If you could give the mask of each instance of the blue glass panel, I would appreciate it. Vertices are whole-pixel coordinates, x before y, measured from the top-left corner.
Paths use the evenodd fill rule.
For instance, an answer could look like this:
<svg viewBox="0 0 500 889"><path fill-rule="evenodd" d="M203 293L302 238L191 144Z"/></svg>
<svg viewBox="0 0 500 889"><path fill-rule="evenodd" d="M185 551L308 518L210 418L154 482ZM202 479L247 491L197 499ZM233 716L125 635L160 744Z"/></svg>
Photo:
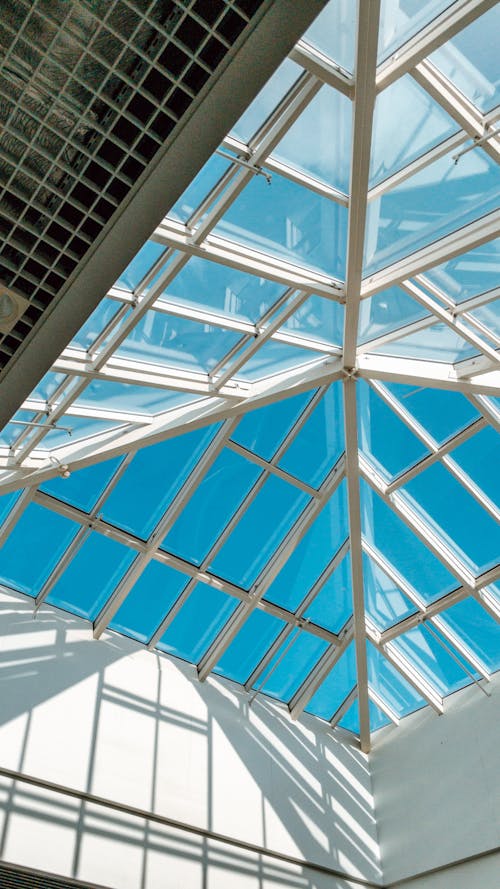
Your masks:
<svg viewBox="0 0 500 889"><path fill-rule="evenodd" d="M476 318L480 322L500 340L500 300L496 300L486 305L478 308L471 312L472 317Z"/></svg>
<svg viewBox="0 0 500 889"><path fill-rule="evenodd" d="M492 427L488 426L454 450L451 456L495 504L500 504L500 440L498 435Z"/></svg>
<svg viewBox="0 0 500 889"><path fill-rule="evenodd" d="M378 565L363 553L363 574L366 612L380 630L384 630L411 614L416 613L416 608L381 569Z"/></svg>
<svg viewBox="0 0 500 889"><path fill-rule="evenodd" d="M303 39L329 57L339 65L348 71L354 71L354 51L356 24L356 5L350 0L335 0L328 3L306 32Z"/></svg>
<svg viewBox="0 0 500 889"><path fill-rule="evenodd" d="M261 691L270 696L288 702L307 677L328 646L327 642L306 632L300 632L295 637L293 643L274 670L264 682ZM268 667L269 673L273 668L273 666L280 657L290 640L289 638L278 651ZM257 682L257 686L262 680L263 676Z"/></svg>
<svg viewBox="0 0 500 889"><path fill-rule="evenodd" d="M460 393L446 390L422 388L396 383L386 382L386 387L404 406L415 418L435 439L438 443L442 443L446 440L478 418L479 414L472 404Z"/></svg>
<svg viewBox="0 0 500 889"><path fill-rule="evenodd" d="M452 0L382 0L381 6L378 57L379 62L387 57L424 27L451 4Z"/></svg>
<svg viewBox="0 0 500 889"><path fill-rule="evenodd" d="M162 650L194 663L199 661L238 604L237 600L218 590L203 584L197 584L187 600L164 634L157 647Z"/></svg>
<svg viewBox="0 0 500 889"><path fill-rule="evenodd" d="M452 606L440 615L440 620L461 639L476 655L490 671L500 670L500 626L481 606L475 599L469 597Z"/></svg>
<svg viewBox="0 0 500 889"><path fill-rule="evenodd" d="M345 484L343 484L323 508L320 514L283 567L265 595L267 600L295 612L316 580L332 559L337 551L348 535L348 522Z"/></svg>
<svg viewBox="0 0 500 889"><path fill-rule="evenodd" d="M338 634L353 612L350 557L348 553L334 572L324 584L305 613L305 617L316 624Z"/></svg>
<svg viewBox="0 0 500 889"><path fill-rule="evenodd" d="M147 567L124 601L110 624L110 628L144 643L148 642L188 581L187 577L169 567L152 560Z"/></svg>
<svg viewBox="0 0 500 889"><path fill-rule="evenodd" d="M276 477L270 477L241 519L210 567L213 572L230 580L243 587L249 587L255 580L309 501L306 495Z"/></svg>
<svg viewBox="0 0 500 889"><path fill-rule="evenodd" d="M283 621L259 609L255 609L249 616L233 641L215 668L214 672L240 683L244 684L262 659L285 625Z"/></svg>
<svg viewBox="0 0 500 889"><path fill-rule="evenodd" d="M197 257L192 257L167 287L161 296L166 300L178 304L204 308L246 321L256 322L281 296L284 290L283 285Z"/></svg>
<svg viewBox="0 0 500 889"><path fill-rule="evenodd" d="M236 136L245 142L249 141L280 102L303 71L299 66L287 58L278 68L235 125L233 132Z"/></svg>
<svg viewBox="0 0 500 889"><path fill-rule="evenodd" d="M374 113L371 160L370 165L370 186L385 179L408 164L457 131L459 127L419 84L408 74L399 79L377 95Z"/></svg>
<svg viewBox="0 0 500 889"><path fill-rule="evenodd" d="M500 259L500 238L484 244L465 254L461 254L434 268L426 271L425 276L428 280L443 291L448 296L458 303L478 294L486 292L498 286Z"/></svg>
<svg viewBox="0 0 500 889"><path fill-rule="evenodd" d="M59 499L72 504L85 511L90 512L121 462L121 458L116 458L87 467L71 473L70 478L55 477L44 482L40 486L41 490Z"/></svg>
<svg viewBox="0 0 500 889"><path fill-rule="evenodd" d="M0 525L5 520L21 493L21 491L19 490L8 494L0 496Z"/></svg>
<svg viewBox="0 0 500 889"><path fill-rule="evenodd" d="M365 243L364 273L369 275L472 221L477 219L496 209L500 202L500 181L497 164L484 152L475 150L464 154L456 165L450 152L443 156L391 190L369 202Z"/></svg>
<svg viewBox="0 0 500 889"><path fill-rule="evenodd" d="M343 339L344 307L339 303L318 296L312 295L288 320L280 330L304 336L322 343L340 345Z"/></svg>
<svg viewBox="0 0 500 889"><path fill-rule="evenodd" d="M371 643L367 641L367 656L368 680L370 685L397 715L401 718L424 706L426 702L421 698L411 685L404 680L401 674Z"/></svg>
<svg viewBox="0 0 500 889"><path fill-rule="evenodd" d="M387 716L370 700L369 703L369 720L370 728L372 732L377 730L387 725L391 722Z"/></svg>
<svg viewBox="0 0 500 889"><path fill-rule="evenodd" d="M360 733L359 705L357 700L355 700L351 707L338 723L340 727L357 735L361 734Z"/></svg>
<svg viewBox="0 0 500 889"><path fill-rule="evenodd" d="M107 409L126 413L135 412L148 415L162 412L199 399L199 396L188 393L143 386L138 386L111 381L98 379L90 383L75 402L75 407L100 405Z"/></svg>
<svg viewBox="0 0 500 889"><path fill-rule="evenodd" d="M11 448L15 443L19 437L28 427L19 424L30 422L36 420L36 412L20 409L13 415L12 420L17 421L7 423L0 432L0 446Z"/></svg>
<svg viewBox="0 0 500 889"><path fill-rule="evenodd" d="M207 372L242 338L240 333L151 310L145 314L116 352L118 356L162 366L175 367L196 371Z"/></svg>
<svg viewBox="0 0 500 889"><path fill-rule="evenodd" d="M31 394L29 398L38 399L46 402L50 400L55 392L67 377L62 373L55 373L50 371L43 376L43 377Z"/></svg>
<svg viewBox="0 0 500 889"><path fill-rule="evenodd" d="M4 544L0 549L0 582L15 588L28 595L36 597L51 572L77 532L80 526L61 516L36 504L31 503L20 517Z"/></svg>
<svg viewBox="0 0 500 889"><path fill-rule="evenodd" d="M373 351L382 354L398 357L407 357L425 360L430 360L453 363L473 357L479 354L477 349L458 335L446 325L438 323L408 336L376 347Z"/></svg>
<svg viewBox="0 0 500 889"><path fill-rule="evenodd" d="M104 505L103 518L143 538L148 537L171 501L204 451L216 431L216 427L212 426L207 429L197 430L184 435L171 438L150 447L139 450Z"/></svg>
<svg viewBox="0 0 500 889"><path fill-rule="evenodd" d="M347 97L325 84L312 100L275 149L272 155L291 166L315 177L345 193L349 191L352 118L352 103Z"/></svg>
<svg viewBox="0 0 500 889"><path fill-rule="evenodd" d="M262 470L230 450L224 449L207 473L163 542L162 548L198 565L207 555L213 544L260 475Z"/></svg>
<svg viewBox="0 0 500 889"><path fill-rule="evenodd" d="M311 398L313 393L307 392L271 404L244 414L232 436L232 440L238 443L267 460L270 461Z"/></svg>
<svg viewBox="0 0 500 889"><path fill-rule="evenodd" d="M352 642L337 663L327 676L306 707L305 711L326 720L330 721L338 709L356 684L357 678L355 652Z"/></svg>
<svg viewBox="0 0 500 889"><path fill-rule="evenodd" d="M216 154L213 154L195 177L179 199L167 214L168 217L180 220L186 224L193 213L220 179L230 165L229 161Z"/></svg>
<svg viewBox="0 0 500 889"><path fill-rule="evenodd" d="M123 576L137 554L126 547L105 536L92 532L77 552L47 598L47 602L93 621Z"/></svg>
<svg viewBox="0 0 500 889"><path fill-rule="evenodd" d="M249 382L259 380L290 369L297 368L319 359L324 359L324 354L311 350L273 340L265 343L234 375L236 379Z"/></svg>
<svg viewBox="0 0 500 889"><path fill-rule="evenodd" d="M264 253L283 258L293 263L321 270L337 278L343 279L345 272L346 238L347 234L347 208L336 203L277 174L273 174L271 185L261 176L254 177L234 202L215 229L215 233Z"/></svg>
<svg viewBox="0 0 500 889"><path fill-rule="evenodd" d="M116 282L116 287L125 290L134 291L152 267L159 259L165 251L165 246L148 240L139 251Z"/></svg>
<svg viewBox="0 0 500 889"><path fill-rule="evenodd" d="M439 598L447 592L457 588L458 582L382 500L361 480L360 484L362 529L369 543L375 546L415 589L426 602Z"/></svg>
<svg viewBox="0 0 500 889"><path fill-rule="evenodd" d="M428 315L425 309L401 289L396 286L361 301L360 305L359 328L358 340L362 343L367 342L393 330L397 330L402 326L421 319Z"/></svg>
<svg viewBox="0 0 500 889"><path fill-rule="evenodd" d="M113 299L105 297L100 302L88 319L75 335L70 343L70 347L86 350L90 349L97 338L115 316L123 304Z"/></svg>
<svg viewBox="0 0 500 889"><path fill-rule="evenodd" d="M344 433L342 387L340 383L334 383L330 387L302 427L279 463L280 467L313 486L319 487L344 450Z"/></svg>
<svg viewBox="0 0 500 889"><path fill-rule="evenodd" d="M388 481L397 476L409 466L417 462L428 453L427 449L396 414L368 384L361 380L357 384L357 398L359 437L359 448L382 473Z"/></svg>
<svg viewBox="0 0 500 889"><path fill-rule="evenodd" d="M75 443L77 441L108 432L123 425L117 421L109 420L104 420L68 415L64 415L61 421L61 427L57 428L53 427L44 437L39 446L41 448L48 449Z"/></svg>
<svg viewBox="0 0 500 889"><path fill-rule="evenodd" d="M430 60L483 112L489 111L500 103L500 79L498 69L498 35L500 31L500 8L496 5L458 33L447 43L441 47L430 56Z"/></svg>
<svg viewBox="0 0 500 889"><path fill-rule="evenodd" d="M500 552L500 527L494 520L450 473L439 464L434 464L406 485L404 489L419 512L435 529L446 538L450 547L475 571L489 567L493 554Z"/></svg>
<svg viewBox="0 0 500 889"><path fill-rule="evenodd" d="M471 680L460 666L423 625L415 628L394 640L395 647L400 649L401 651L439 693L444 696L451 693L468 684Z"/></svg>

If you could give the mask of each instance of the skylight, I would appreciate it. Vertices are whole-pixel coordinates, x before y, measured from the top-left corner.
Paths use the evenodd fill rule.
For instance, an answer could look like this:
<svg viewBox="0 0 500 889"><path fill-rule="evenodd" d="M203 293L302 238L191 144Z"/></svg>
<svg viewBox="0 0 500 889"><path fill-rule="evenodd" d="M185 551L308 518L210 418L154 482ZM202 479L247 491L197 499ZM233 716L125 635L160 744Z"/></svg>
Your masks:
<svg viewBox="0 0 500 889"><path fill-rule="evenodd" d="M264 693L286 703L294 719L304 710L359 735L368 750L371 732L427 704L441 713L445 696L473 681L484 691L491 673L500 668L499 395L500 142L495 123L500 117L492 40L500 28L500 9L494 2L389 2L362 4L359 23L348 0L331 0L119 279L0 435L0 582L33 598L35 611L45 602L91 620L96 638L115 630L149 647L196 664L201 681L213 673L244 685L251 697Z"/></svg>

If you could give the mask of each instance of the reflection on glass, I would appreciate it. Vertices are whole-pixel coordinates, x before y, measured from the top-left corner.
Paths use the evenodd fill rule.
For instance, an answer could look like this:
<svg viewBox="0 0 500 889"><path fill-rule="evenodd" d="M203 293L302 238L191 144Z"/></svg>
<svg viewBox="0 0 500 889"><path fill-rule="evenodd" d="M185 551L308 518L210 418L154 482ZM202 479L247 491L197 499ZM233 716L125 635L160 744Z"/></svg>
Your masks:
<svg viewBox="0 0 500 889"><path fill-rule="evenodd" d="M342 387L340 383L334 383L329 388L302 427L281 460L279 466L314 487L318 488L341 455L344 449L344 433Z"/></svg>
<svg viewBox="0 0 500 889"><path fill-rule="evenodd" d="M436 690L440 694L444 696L453 692L469 683L469 678L466 673L423 624L411 630L394 640L394 646L399 649ZM458 652L454 651L455 656L460 659Z"/></svg>
<svg viewBox="0 0 500 889"><path fill-rule="evenodd" d="M130 384L106 380L96 379L90 383L74 403L75 410L81 407L99 407L117 412L153 415L200 399L200 397L191 393Z"/></svg>
<svg viewBox="0 0 500 889"><path fill-rule="evenodd" d="M213 154L192 181L179 199L167 213L167 217L187 223L194 212L219 181L231 164L228 160L216 154Z"/></svg>
<svg viewBox="0 0 500 889"><path fill-rule="evenodd" d="M367 614L381 632L406 617L416 612L416 608L377 564L363 553L363 578L366 610Z"/></svg>
<svg viewBox="0 0 500 889"><path fill-rule="evenodd" d="M270 114L281 101L300 75L303 70L289 59L285 59L235 125L232 133L244 142L248 143Z"/></svg>
<svg viewBox="0 0 500 889"><path fill-rule="evenodd" d="M410 684L405 681L401 673L393 667L389 660L374 647L371 643L367 641L367 661L369 685L388 705L397 714L401 718L418 709L425 706L425 702Z"/></svg>
<svg viewBox="0 0 500 889"><path fill-rule="evenodd" d="M349 0L331 0L317 17L306 32L303 39L329 57L340 66L348 71L354 71L354 51L356 24L356 4Z"/></svg>
<svg viewBox="0 0 500 889"><path fill-rule="evenodd" d="M468 597L449 608L440 616L440 621L450 630L467 646L482 663L488 671L492 672L500 669L500 626L473 597Z"/></svg>
<svg viewBox="0 0 500 889"><path fill-rule="evenodd" d="M351 574L351 567L350 554L348 553L342 560L333 573L323 585L305 613L306 618L332 632L339 633L353 613Z"/></svg>
<svg viewBox="0 0 500 889"><path fill-rule="evenodd" d="M383 60L424 27L438 15L452 4L452 0L382 0L381 6L378 57L379 63Z"/></svg>
<svg viewBox="0 0 500 889"><path fill-rule="evenodd" d="M267 340L240 369L234 372L235 379L248 382L260 380L282 372L303 366L315 361L324 360L325 355L312 349L307 349L274 340Z"/></svg>
<svg viewBox="0 0 500 889"><path fill-rule="evenodd" d="M425 277L446 295L458 303L478 294L486 292L498 286L500 261L500 239L496 239L482 245L471 251L459 255L425 272Z"/></svg>
<svg viewBox="0 0 500 889"><path fill-rule="evenodd" d="M154 264L156 263L165 251L166 247L151 241L146 242L118 279L115 286L120 289L131 291L135 290Z"/></svg>
<svg viewBox="0 0 500 889"><path fill-rule="evenodd" d="M85 467L74 472L67 478L57 476L40 484L41 490L59 499L87 512L91 511L120 464L122 458L116 458Z"/></svg>
<svg viewBox="0 0 500 889"><path fill-rule="evenodd" d="M386 381L385 386L430 434L440 444L467 426L480 416L478 411L466 397L458 392L420 387Z"/></svg>
<svg viewBox="0 0 500 889"><path fill-rule="evenodd" d="M318 342L340 346L343 337L344 307L339 303L319 296L313 295L304 302L302 306L289 318L281 330L312 339Z"/></svg>
<svg viewBox="0 0 500 889"><path fill-rule="evenodd" d="M458 130L458 126L419 84L408 74L397 80L377 95L374 112L369 186L371 187L404 167Z"/></svg>
<svg viewBox="0 0 500 889"><path fill-rule="evenodd" d="M479 352L476 348L457 334L448 326L443 323L438 323L411 334L376 346L373 351L377 353L394 357L413 358L423 360L441 361L447 363L454 363L477 356Z"/></svg>

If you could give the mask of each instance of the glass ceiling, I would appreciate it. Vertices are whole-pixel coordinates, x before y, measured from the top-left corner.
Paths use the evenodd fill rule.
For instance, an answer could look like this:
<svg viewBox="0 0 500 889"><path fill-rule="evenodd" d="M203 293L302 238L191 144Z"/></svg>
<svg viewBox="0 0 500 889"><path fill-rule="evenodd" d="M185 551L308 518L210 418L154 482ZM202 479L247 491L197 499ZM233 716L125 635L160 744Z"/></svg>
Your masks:
<svg viewBox="0 0 500 889"><path fill-rule="evenodd" d="M361 5L359 21L352 0L331 0L84 325L0 435L0 581L5 587L91 620L96 637L113 630L139 643L196 664L202 681L212 672L286 703L293 717L305 711L358 734L368 750L371 732L425 705L443 711L443 697L474 681L480 694L500 662L500 448L500 264L499 87L496 36L500 31L500 6L478 2L476 17L464 2L382 0ZM468 8L466 24L456 12Z"/></svg>

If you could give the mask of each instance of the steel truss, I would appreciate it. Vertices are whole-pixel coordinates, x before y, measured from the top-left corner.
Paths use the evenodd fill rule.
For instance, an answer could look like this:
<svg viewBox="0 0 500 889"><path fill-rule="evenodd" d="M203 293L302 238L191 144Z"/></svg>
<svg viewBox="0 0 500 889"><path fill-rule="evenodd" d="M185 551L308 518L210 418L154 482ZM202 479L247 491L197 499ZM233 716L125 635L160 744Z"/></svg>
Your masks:
<svg viewBox="0 0 500 889"><path fill-rule="evenodd" d="M22 406L33 418L9 447L0 448L0 494L25 488L0 529L0 544L4 543L31 502L64 515L79 525L78 532L37 595L35 610L44 602L92 530L132 548L136 557L94 621L94 636L103 635L132 588L153 559L186 575L185 588L146 644L154 649L199 582L221 590L239 601L234 612L198 664L199 679L206 680L255 608L284 620L284 627L245 683L247 690L263 687L284 645L291 648L300 632L325 640L327 649L288 702L291 716L297 719L352 642L356 649L357 681L329 721L335 727L357 699L359 707L361 748L370 750L369 700L397 725L399 718L390 703L368 681L366 643L368 639L438 714L443 711L443 700L431 683L402 652L396 641L408 630L428 624L486 682L490 673L480 658L442 619L448 608L471 595L495 620L500 620L500 604L491 586L500 576L500 565L476 576L444 538L404 495L406 484L439 462L493 519L500 521L500 510L453 458L452 451L488 427L500 429L500 415L490 396L500 396L500 338L473 313L499 299L499 287L457 303L424 274L433 267L495 239L500 233L500 212L491 212L363 279L363 251L368 204L471 137L498 164L500 141L489 133L500 112L482 114L428 60L429 54L494 5L493 0L458 0L377 68L377 49L380 0L358 0L357 60L354 77L302 39L289 55L303 69L299 78L247 145L232 135L225 138L221 152L228 164L224 175L184 224L166 217L151 238L166 249L132 292L113 287L106 296L117 304L117 311L86 352L73 346L65 349L52 368L61 378L47 402L33 395ZM215 227L255 175L282 176L348 210L348 243L345 281L217 235ZM146 541L100 518L102 509L139 448L217 421L223 424ZM460 130L369 190L372 121L377 93L409 72L455 121ZM350 195L278 159L274 153L282 138L325 84L352 100L353 129ZM212 574L209 566L270 476L278 477L308 497L307 505L249 590ZM258 480L237 508L199 566L159 547L224 448L258 466ZM360 476L458 581L455 589L429 605L362 532L359 485ZM116 353L147 313L234 332L239 337L234 346L207 372L127 358ZM267 600L264 595L342 481L346 480L350 533L293 613ZM281 285L281 296L252 322L232 313L176 302L168 290L193 256ZM362 378L426 447L428 454L388 482L358 445L356 390ZM282 469L280 461L332 384L342 380L346 448L318 489ZM395 382L462 392L481 415L444 442L438 443L385 384ZM244 413L305 391L316 390L271 460L266 460L234 441L233 435ZM90 513L64 503L38 489L42 481L121 454L126 455ZM382 355L379 348L439 323L447 326L478 353L472 360L453 363ZM422 307L422 318L383 333L362 344L357 341L361 302L396 284ZM82 394L97 380L186 395L186 403L151 414L82 402ZM414 606L413 614L381 630L365 614L363 553L379 567ZM349 552L351 558L353 614L337 634L307 619L307 609ZM343 344L304 334L290 323L314 294L328 312L334 304L344 306ZM294 367L256 380L244 379L247 363L270 341L298 349ZM51 448L44 441L60 422L73 416L110 423L108 430Z"/></svg>

